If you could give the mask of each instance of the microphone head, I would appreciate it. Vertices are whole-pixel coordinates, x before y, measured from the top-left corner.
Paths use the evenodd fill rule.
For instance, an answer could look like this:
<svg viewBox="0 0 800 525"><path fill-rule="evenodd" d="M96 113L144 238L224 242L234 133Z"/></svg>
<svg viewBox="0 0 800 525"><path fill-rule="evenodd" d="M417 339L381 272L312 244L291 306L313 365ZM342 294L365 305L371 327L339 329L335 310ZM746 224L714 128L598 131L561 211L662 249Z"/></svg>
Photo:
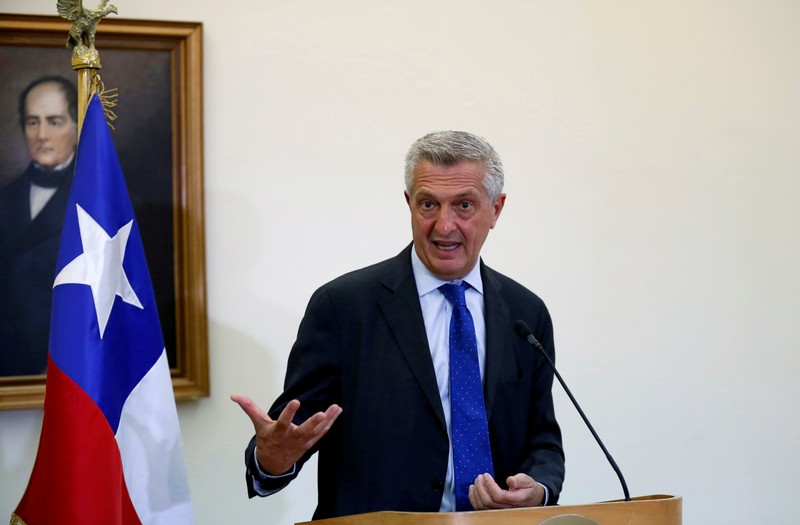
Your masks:
<svg viewBox="0 0 800 525"><path fill-rule="evenodd" d="M523 340L528 341L529 336L533 336L532 331L526 323L522 320L517 320L513 323L513 327L517 335Z"/></svg>

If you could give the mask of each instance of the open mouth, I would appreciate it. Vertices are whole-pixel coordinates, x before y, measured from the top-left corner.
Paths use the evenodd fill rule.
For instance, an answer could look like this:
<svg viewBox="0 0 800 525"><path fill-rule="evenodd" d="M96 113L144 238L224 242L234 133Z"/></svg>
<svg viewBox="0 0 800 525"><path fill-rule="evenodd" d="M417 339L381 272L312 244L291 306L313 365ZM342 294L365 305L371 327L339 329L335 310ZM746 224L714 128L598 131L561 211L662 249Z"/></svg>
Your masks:
<svg viewBox="0 0 800 525"><path fill-rule="evenodd" d="M461 243L453 242L437 241L433 241L434 246L441 250L447 251L451 251L456 249L461 246Z"/></svg>

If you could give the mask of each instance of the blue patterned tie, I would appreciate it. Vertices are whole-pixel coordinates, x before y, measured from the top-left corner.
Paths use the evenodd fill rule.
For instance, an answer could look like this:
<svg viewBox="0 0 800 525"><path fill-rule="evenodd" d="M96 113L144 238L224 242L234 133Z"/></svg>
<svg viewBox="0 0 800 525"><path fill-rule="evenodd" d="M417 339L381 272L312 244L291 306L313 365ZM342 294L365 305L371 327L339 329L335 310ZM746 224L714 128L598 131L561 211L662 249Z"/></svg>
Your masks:
<svg viewBox="0 0 800 525"><path fill-rule="evenodd" d="M479 474L486 473L493 475L491 452L478 358L474 323L465 301L465 290L469 285L464 282L460 284L445 284L438 288L453 307L449 332L450 358L450 387L452 440L455 480L456 511L473 510L468 498L468 489Z"/></svg>

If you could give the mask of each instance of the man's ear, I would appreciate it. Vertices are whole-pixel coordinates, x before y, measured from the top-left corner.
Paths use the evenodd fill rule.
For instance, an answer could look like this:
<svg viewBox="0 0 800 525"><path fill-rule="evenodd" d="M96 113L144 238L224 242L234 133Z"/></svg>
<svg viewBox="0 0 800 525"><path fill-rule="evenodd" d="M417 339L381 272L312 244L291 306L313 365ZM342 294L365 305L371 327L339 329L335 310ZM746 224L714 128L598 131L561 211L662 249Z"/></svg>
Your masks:
<svg viewBox="0 0 800 525"><path fill-rule="evenodd" d="M501 213L505 203L506 197L506 193L501 193L497 198L493 204L493 218L491 226L492 230L493 229Z"/></svg>

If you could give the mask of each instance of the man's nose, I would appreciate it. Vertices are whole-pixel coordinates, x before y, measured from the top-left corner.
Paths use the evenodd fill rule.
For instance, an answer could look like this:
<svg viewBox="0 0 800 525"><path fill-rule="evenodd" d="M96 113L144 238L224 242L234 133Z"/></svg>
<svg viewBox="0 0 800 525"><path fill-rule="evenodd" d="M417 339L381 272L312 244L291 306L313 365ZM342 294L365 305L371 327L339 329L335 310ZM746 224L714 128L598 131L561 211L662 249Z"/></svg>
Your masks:
<svg viewBox="0 0 800 525"><path fill-rule="evenodd" d="M43 141L48 139L50 132L48 124L45 122L38 125L37 139Z"/></svg>
<svg viewBox="0 0 800 525"><path fill-rule="evenodd" d="M455 212L448 206L443 206L439 208L439 212L437 216L435 226L436 232L443 235L447 235L455 229Z"/></svg>

